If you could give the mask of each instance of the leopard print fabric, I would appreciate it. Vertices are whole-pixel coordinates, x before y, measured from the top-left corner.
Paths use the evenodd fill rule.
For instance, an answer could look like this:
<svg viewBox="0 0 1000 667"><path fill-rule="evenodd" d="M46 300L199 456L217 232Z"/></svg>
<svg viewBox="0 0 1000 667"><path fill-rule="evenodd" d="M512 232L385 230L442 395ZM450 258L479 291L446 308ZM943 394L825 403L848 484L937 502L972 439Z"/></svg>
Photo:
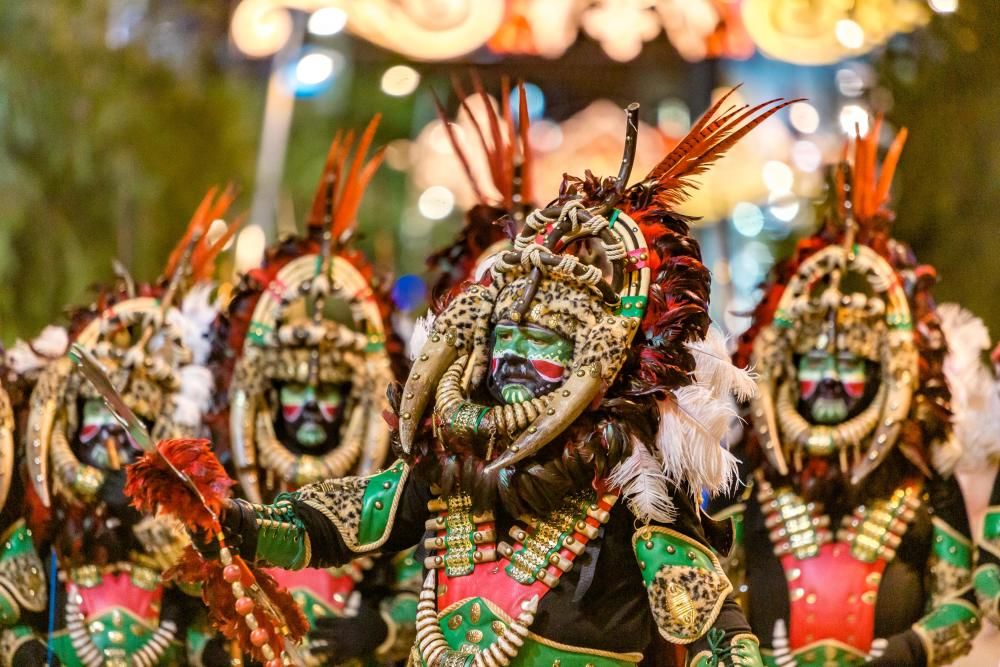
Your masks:
<svg viewBox="0 0 1000 667"><path fill-rule="evenodd" d="M346 477L338 479L329 479L302 487L297 493L298 501L321 513L332 522L347 546L353 551L359 549L359 533L362 516L363 501L369 478Z"/></svg>
<svg viewBox="0 0 1000 667"><path fill-rule="evenodd" d="M683 644L694 642L708 632L715 620L727 595L732 591L732 586L721 569L711 572L692 567L668 566L660 570L647 590L650 607L659 632L666 640Z"/></svg>

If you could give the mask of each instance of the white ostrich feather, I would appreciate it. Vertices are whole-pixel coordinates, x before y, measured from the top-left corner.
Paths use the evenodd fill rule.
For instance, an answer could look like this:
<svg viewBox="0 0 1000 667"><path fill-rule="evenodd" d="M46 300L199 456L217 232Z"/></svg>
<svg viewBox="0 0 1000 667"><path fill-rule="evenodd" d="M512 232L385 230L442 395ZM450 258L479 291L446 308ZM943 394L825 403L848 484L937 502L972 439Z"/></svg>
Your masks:
<svg viewBox="0 0 1000 667"><path fill-rule="evenodd" d="M757 391L753 374L733 366L726 349L726 338L717 328L711 327L704 339L686 343L696 362L693 384L674 390L672 396L658 402L660 417L654 452L650 452L642 443L634 443L633 455L613 470L611 482L622 490L633 512L642 521L659 520L673 516L674 510L670 497L670 487L683 487L697 498L704 489L715 494L731 489L737 480L737 459L727 450L733 428L739 421L734 398L746 401Z"/></svg>
<svg viewBox="0 0 1000 667"><path fill-rule="evenodd" d="M434 324L435 318L435 314L429 313L426 315L418 318L414 324L408 346L409 358L414 361L426 343Z"/></svg>
<svg viewBox="0 0 1000 667"><path fill-rule="evenodd" d="M184 297L179 310L173 310L167 315L171 322L180 328L182 332L184 345L192 352L193 362L197 364L203 364L207 363L211 350L210 330L218 314L218 309L211 301L211 293L214 286L210 283L202 283L191 288Z"/></svg>
<svg viewBox="0 0 1000 667"><path fill-rule="evenodd" d="M615 467L608 480L611 485L619 488L633 514L643 523L657 522L670 523L676 519L676 509L672 501L667 478L654 454L641 442L633 438L633 453Z"/></svg>
<svg viewBox="0 0 1000 667"><path fill-rule="evenodd" d="M214 379L210 369L206 367L211 351L211 330L219 311L211 300L213 284L203 283L194 286L187 292L178 309L171 309L167 316L171 324L180 330L183 344L193 354L191 363L179 368L180 388L174 396L174 421L189 428L196 430L201 427L204 413L210 409L214 386Z"/></svg>
<svg viewBox="0 0 1000 667"><path fill-rule="evenodd" d="M708 387L697 383L674 390L674 400L659 401L660 421L656 442L661 456L665 475L675 485L686 484L693 495L699 495L704 488L715 494L731 488L737 477L737 460L722 444L728 433L731 421L737 417L736 412L730 400L718 396Z"/></svg>
<svg viewBox="0 0 1000 667"><path fill-rule="evenodd" d="M989 333L981 319L956 304L943 304L937 309L948 346L948 350L943 367L951 395L953 437L932 452L932 459L938 469L947 472L950 468L940 468L938 464L968 470L979 469L1000 454L1000 383L990 372L983 360L983 354L991 345Z"/></svg>
<svg viewBox="0 0 1000 667"><path fill-rule="evenodd" d="M68 333L64 328L49 324L30 344L20 339L15 344L6 354L6 365L16 373L20 375L40 369L50 361L65 354L69 345Z"/></svg>
<svg viewBox="0 0 1000 667"><path fill-rule="evenodd" d="M732 363L727 347L727 339L721 331L713 325L709 329L704 339L700 341L689 341L686 345L694 356L696 362L695 377L699 384L711 386L718 396L731 395L740 401L748 401L756 391L755 375L751 371L738 368Z"/></svg>
<svg viewBox="0 0 1000 667"><path fill-rule="evenodd" d="M210 369L201 365L191 364L181 367L178 371L180 378L180 389L174 396L174 407L173 420L177 423L196 430L201 426L204 413L210 408L214 384L214 380Z"/></svg>

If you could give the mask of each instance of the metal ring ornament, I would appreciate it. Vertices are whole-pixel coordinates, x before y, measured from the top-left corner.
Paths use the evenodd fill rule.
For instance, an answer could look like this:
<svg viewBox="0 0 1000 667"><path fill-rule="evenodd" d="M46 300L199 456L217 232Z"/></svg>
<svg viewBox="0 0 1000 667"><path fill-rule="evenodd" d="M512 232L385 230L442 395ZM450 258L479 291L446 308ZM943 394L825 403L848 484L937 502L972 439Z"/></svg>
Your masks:
<svg viewBox="0 0 1000 667"><path fill-rule="evenodd" d="M861 274L872 290L887 302L884 316L888 329L880 350L880 360L884 390L884 408L864 456L855 463L851 472L852 482L856 484L880 464L897 440L902 423L908 415L914 390L918 381L918 355L913 338L913 327L908 300L902 284L894 270L884 258L868 246L855 244L849 248L837 245L826 246L803 261L782 293L772 321L757 338L753 345L752 362L760 374L759 390L751 402L751 414L756 435L769 461L781 475L788 474L787 454L776 412L776 397L781 383L794 378L791 366L791 346L796 336L797 304L812 302L811 290L825 277L837 272ZM815 426L818 438L821 430L830 428Z"/></svg>
<svg viewBox="0 0 1000 667"><path fill-rule="evenodd" d="M284 266L261 294L254 309L243 356L238 363L231 395L230 421L234 459L242 488L251 502L262 503L258 474L258 463L274 470L287 483L297 486L319 478L343 476L354 469L361 475L372 474L381 466L388 451L390 434L381 414L387 405L384 391L391 378L390 362L384 346L385 330L378 303L368 282L348 259L335 255L330 257L324 272L321 254L310 254L296 258ZM363 354L365 362L352 379L354 401L339 444L324 456L294 455L276 439L272 425L263 423L273 417L258 383L266 380L260 367L264 349L282 347L279 326L288 305L318 289L348 303L356 330L325 320L322 327L339 342Z"/></svg>

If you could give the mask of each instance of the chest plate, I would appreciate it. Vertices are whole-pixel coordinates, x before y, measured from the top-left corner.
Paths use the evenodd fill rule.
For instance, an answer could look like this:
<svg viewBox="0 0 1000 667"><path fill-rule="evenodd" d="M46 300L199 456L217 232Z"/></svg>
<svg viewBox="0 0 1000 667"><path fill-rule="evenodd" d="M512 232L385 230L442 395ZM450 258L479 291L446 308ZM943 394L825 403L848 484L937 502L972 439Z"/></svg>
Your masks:
<svg viewBox="0 0 1000 667"><path fill-rule="evenodd" d="M775 489L760 476L757 481L757 495L774 552L781 564L787 580L790 615L788 622L787 649L795 653L828 653L827 648L835 647L838 653L864 655L870 650L874 635L875 609L882 575L914 518L920 503L920 486L914 483L901 486L890 496L859 507L845 517L835 534L830 527L830 519L817 504L806 502L789 487Z"/></svg>
<svg viewBox="0 0 1000 667"><path fill-rule="evenodd" d="M529 629L540 599L559 583L561 576L573 568L574 559L581 554L589 541L597 537L601 526L608 521L616 495L585 491L569 495L558 509L542 517L523 517L508 530L511 541L498 541L493 513L473 514L468 495L432 500L428 507L438 515L428 521L427 529L433 534L424 544L430 554L424 564L431 572L424 585L417 614L416 664L478 665L483 664L533 665L537 664L586 665L624 665L636 663L642 655L603 653L561 645L532 634Z"/></svg>

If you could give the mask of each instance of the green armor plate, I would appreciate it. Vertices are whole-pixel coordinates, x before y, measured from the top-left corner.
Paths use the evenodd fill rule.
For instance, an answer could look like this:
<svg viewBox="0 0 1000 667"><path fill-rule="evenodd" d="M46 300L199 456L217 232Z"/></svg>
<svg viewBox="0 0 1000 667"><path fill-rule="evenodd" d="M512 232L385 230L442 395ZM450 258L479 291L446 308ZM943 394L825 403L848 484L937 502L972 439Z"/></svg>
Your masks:
<svg viewBox="0 0 1000 667"><path fill-rule="evenodd" d="M471 664L474 655L490 645L499 635L506 631L509 623L499 615L481 598L474 598L464 602L441 617L439 623L444 636L452 649L469 655L467 663ZM561 645L529 634L517 655L510 663L510 667L534 667L556 665L563 667L619 667L634 666L641 658L640 654L617 654L588 651L584 649Z"/></svg>
<svg viewBox="0 0 1000 667"><path fill-rule="evenodd" d="M137 653L149 640L155 629L151 627L143 620L132 614L128 610L117 608L87 620L86 625L90 639L97 648L105 654L107 664L113 664L116 658L126 660L122 664L130 664L129 658ZM64 667L85 667L72 644L68 632L64 630L53 635L51 643L53 652L59 659ZM181 664L182 653L180 645L175 641L171 641L169 646L155 667L171 667Z"/></svg>
<svg viewBox="0 0 1000 667"><path fill-rule="evenodd" d="M708 547L678 532L665 527L648 526L639 529L632 537L633 546L646 588L652 613L661 635L667 640L683 644L691 643L704 635L713 624L727 595L732 591L732 586L721 567L717 557Z"/></svg>
<svg viewBox="0 0 1000 667"><path fill-rule="evenodd" d="M833 641L820 641L790 652L794 659L784 663L801 667L854 667L865 664L868 657L853 647ZM769 667L779 667L773 651L762 651L763 664Z"/></svg>
<svg viewBox="0 0 1000 667"><path fill-rule="evenodd" d="M31 532L26 526L25 522L22 518L10 526L0 538L0 627L10 626L17 622L20 617L22 609L39 613L45 608L47 588L44 576L44 567L35 550Z"/></svg>
<svg viewBox="0 0 1000 667"><path fill-rule="evenodd" d="M391 520L395 514L397 498L405 477L406 469L402 461L397 461L393 466L382 472L370 477L363 496L361 522L358 534L358 545L365 546L378 542L388 531Z"/></svg>

